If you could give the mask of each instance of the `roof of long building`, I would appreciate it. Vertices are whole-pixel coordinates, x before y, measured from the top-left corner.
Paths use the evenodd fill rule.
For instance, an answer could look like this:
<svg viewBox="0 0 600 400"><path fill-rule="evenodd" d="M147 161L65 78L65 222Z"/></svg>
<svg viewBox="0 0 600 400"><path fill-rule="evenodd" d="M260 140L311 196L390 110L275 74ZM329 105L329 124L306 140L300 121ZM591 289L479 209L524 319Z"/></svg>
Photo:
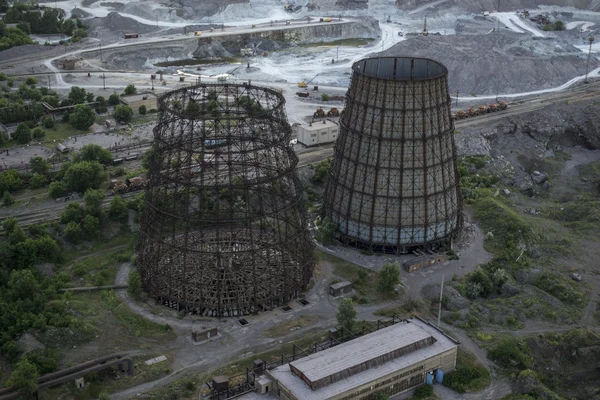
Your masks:
<svg viewBox="0 0 600 400"><path fill-rule="evenodd" d="M326 399L334 395L342 393L416 364L445 352L457 346L456 342L434 327L420 320L413 319L408 322L399 323L334 347L295 361L272 370L270 374L293 393L298 399L309 400Z"/></svg>

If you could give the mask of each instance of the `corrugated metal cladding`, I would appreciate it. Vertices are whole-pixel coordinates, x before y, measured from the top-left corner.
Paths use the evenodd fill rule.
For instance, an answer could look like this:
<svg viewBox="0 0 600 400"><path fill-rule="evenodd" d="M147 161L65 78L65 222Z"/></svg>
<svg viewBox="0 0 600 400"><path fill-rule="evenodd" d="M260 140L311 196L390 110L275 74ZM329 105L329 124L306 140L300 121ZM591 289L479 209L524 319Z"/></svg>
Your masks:
<svg viewBox="0 0 600 400"><path fill-rule="evenodd" d="M338 225L338 235L344 242L373 249L400 252L414 246L433 245L443 243L455 235L460 225L461 200L459 190L459 177L455 163L455 147L447 80L447 68L433 60L395 57L363 59L354 64L352 81L346 97L345 111L340 120L340 133L336 143L334 157L325 193L324 205L326 214Z"/></svg>

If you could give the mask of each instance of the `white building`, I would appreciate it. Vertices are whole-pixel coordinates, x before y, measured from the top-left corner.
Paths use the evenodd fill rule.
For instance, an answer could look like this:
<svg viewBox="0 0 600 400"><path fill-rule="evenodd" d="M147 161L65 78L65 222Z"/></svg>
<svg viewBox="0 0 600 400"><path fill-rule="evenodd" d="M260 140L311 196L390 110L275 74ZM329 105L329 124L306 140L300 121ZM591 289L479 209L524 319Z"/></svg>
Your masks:
<svg viewBox="0 0 600 400"><path fill-rule="evenodd" d="M324 120L312 123L308 125L300 125L297 129L297 137L299 142L307 146L313 146L335 142L339 132L339 125L335 122L324 119Z"/></svg>

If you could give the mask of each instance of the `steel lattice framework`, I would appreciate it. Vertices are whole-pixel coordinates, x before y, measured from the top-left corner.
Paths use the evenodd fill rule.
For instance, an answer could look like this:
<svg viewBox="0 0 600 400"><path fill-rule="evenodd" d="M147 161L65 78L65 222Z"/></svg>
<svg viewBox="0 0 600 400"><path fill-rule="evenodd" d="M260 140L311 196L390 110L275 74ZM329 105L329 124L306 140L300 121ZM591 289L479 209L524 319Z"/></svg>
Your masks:
<svg viewBox="0 0 600 400"><path fill-rule="evenodd" d="M442 64L426 59L394 57L378 57L360 60L353 65L353 74L343 114L340 119L340 134L335 145L334 156L324 197L324 212L337 226L337 236L345 243L377 251L406 252L413 247L435 248L447 244L460 228L462 202L459 186L459 177L455 161L456 153L453 135L454 127L451 117L451 101L448 91L447 70Z"/></svg>
<svg viewBox="0 0 600 400"><path fill-rule="evenodd" d="M279 306L298 295L308 284L314 265L312 244L307 228L301 185L295 171L298 159L289 144L291 128L286 119L284 97L274 90L247 85L217 85L205 84L180 89L165 94L159 100L160 114L154 133L154 144L149 161L149 180L145 195L145 208L142 216L138 246L140 272L145 290L169 306L212 316L232 316L253 313Z"/></svg>

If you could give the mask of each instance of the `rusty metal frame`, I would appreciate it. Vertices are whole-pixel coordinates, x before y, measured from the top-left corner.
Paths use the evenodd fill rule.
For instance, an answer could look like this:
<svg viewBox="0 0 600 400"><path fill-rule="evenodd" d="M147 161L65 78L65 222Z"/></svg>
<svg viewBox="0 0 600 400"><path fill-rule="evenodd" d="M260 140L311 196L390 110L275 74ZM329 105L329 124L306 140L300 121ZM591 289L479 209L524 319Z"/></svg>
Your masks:
<svg viewBox="0 0 600 400"><path fill-rule="evenodd" d="M159 98L160 115L154 133L154 143L149 160L149 177L137 248L140 273L145 290L167 306L208 316L240 316L278 307L296 297L306 288L314 269L313 248L307 226L301 184L295 171L298 159L290 145L291 128L286 118L284 97L275 90L247 85L203 84L184 88L167 93Z"/></svg>
<svg viewBox="0 0 600 400"><path fill-rule="evenodd" d="M451 101L448 90L448 70L441 64L430 59L398 57L375 57L358 61L352 66L353 74L340 121L340 133L334 148L334 156L324 194L324 214L337 225L336 237L344 243L368 250L392 253L405 253L415 248L433 249L448 248L462 225L462 199L459 186L459 176L456 164L456 150L453 136L454 126L451 116Z"/></svg>

